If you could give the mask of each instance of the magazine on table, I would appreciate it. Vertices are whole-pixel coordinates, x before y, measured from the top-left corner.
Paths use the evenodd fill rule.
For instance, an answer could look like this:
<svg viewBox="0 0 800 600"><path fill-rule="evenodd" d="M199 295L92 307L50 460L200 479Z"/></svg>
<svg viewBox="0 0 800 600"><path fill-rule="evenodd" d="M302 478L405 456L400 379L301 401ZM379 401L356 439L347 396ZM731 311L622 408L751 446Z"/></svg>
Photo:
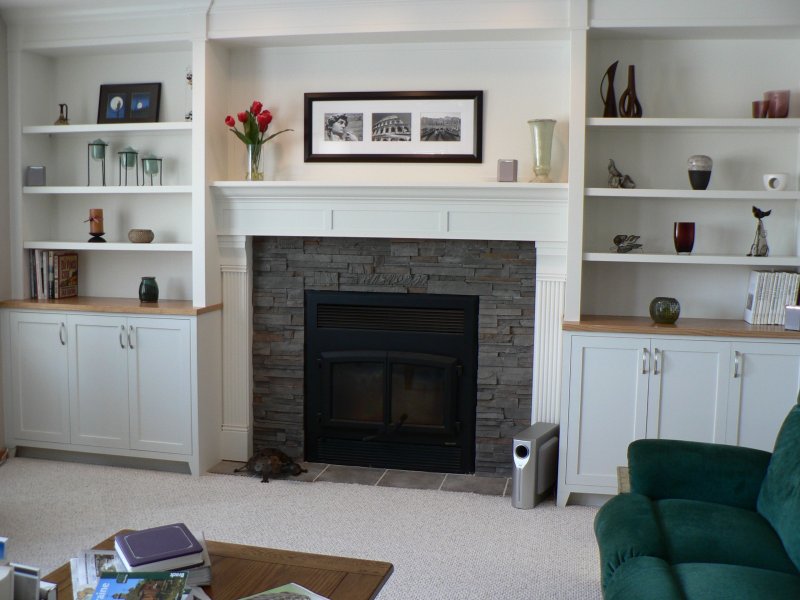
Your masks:
<svg viewBox="0 0 800 600"><path fill-rule="evenodd" d="M90 600L96 588L98 579L103 572L116 572L121 570L121 565L114 550L92 550L83 551L80 556L70 560L73 596L73 600Z"/></svg>
<svg viewBox="0 0 800 600"><path fill-rule="evenodd" d="M290 583L285 585L258 593L239 600L329 600L327 597L317 594L298 584L294 583Z"/></svg>

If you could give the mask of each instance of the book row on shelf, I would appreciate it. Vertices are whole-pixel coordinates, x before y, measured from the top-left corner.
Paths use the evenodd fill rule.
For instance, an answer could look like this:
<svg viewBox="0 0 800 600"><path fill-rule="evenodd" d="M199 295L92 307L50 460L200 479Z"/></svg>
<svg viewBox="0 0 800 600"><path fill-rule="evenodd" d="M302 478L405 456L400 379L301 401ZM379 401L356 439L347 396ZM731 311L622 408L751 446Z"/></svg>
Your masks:
<svg viewBox="0 0 800 600"><path fill-rule="evenodd" d="M47 250L36 249L29 252L30 292L30 298L41 300L73 297L78 295L78 254L73 251Z"/></svg>
<svg viewBox="0 0 800 600"><path fill-rule="evenodd" d="M800 273L763 271L753 271L750 275L744 318L746 322L755 325L784 325L786 317L786 306L796 305L798 301L798 294L800 290Z"/></svg>

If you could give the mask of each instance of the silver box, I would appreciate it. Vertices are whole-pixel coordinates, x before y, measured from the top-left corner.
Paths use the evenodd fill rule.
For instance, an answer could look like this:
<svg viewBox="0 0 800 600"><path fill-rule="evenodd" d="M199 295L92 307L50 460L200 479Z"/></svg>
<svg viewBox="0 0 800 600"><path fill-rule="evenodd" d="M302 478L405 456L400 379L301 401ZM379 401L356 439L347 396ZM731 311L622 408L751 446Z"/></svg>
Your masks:
<svg viewBox="0 0 800 600"><path fill-rule="evenodd" d="M25 186L42 186L46 185L46 171L44 166L27 166L25 174Z"/></svg>
<svg viewBox="0 0 800 600"><path fill-rule="evenodd" d="M514 159L499 159L497 167L497 182L517 182L517 173L518 161Z"/></svg>
<svg viewBox="0 0 800 600"><path fill-rule="evenodd" d="M800 331L800 306L790 305L792 306L786 306L785 319L785 329L790 330Z"/></svg>

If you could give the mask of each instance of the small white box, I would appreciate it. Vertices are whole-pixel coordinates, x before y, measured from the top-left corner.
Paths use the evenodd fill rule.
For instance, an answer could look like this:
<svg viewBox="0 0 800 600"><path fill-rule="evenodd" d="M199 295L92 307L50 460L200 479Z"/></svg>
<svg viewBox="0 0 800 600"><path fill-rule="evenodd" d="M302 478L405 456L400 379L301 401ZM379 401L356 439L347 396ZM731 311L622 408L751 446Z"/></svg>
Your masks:
<svg viewBox="0 0 800 600"><path fill-rule="evenodd" d="M800 331L800 306L792 305L786 306L785 319L785 329L790 330Z"/></svg>

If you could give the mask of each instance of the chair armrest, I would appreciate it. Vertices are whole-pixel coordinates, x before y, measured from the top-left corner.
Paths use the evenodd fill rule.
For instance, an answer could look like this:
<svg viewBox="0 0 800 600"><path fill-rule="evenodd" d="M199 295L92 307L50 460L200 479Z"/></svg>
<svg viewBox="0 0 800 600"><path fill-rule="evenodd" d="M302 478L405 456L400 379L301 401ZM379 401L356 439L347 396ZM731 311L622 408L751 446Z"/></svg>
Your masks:
<svg viewBox="0 0 800 600"><path fill-rule="evenodd" d="M670 498L706 501L755 510L757 498L771 457L770 453L754 449L727 445L671 440L641 439L630 444L628 450L631 490L656 500Z"/></svg>

